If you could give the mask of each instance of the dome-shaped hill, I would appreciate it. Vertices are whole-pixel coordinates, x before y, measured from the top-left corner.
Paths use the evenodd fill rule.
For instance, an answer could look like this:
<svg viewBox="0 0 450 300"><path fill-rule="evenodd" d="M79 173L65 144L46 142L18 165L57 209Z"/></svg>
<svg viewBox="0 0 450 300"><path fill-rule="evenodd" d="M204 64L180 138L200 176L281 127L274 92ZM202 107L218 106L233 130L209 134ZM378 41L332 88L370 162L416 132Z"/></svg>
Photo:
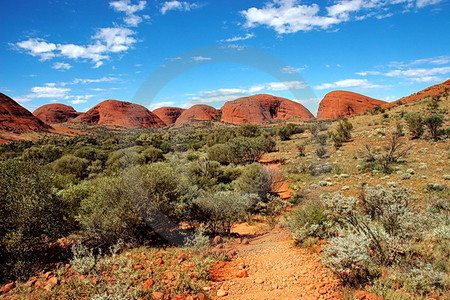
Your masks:
<svg viewBox="0 0 450 300"><path fill-rule="evenodd" d="M162 107L154 110L153 109L153 113L159 117L167 126L170 125L174 124L178 118L185 110L186 109L175 107Z"/></svg>
<svg viewBox="0 0 450 300"><path fill-rule="evenodd" d="M304 121L314 119L314 117L311 112L299 103L288 99L265 94L260 94L258 95L244 97L231 101L226 102L221 109L222 115L220 120L227 123L238 124L250 123L255 124L265 124L274 121L296 119Z"/></svg>
<svg viewBox="0 0 450 300"><path fill-rule="evenodd" d="M327 94L326 94L322 101L320 102L317 117L318 120L331 119L336 119L343 118L351 116L362 113L371 109L377 106L382 106L388 102L368 97L357 93L345 91L333 91Z"/></svg>
<svg viewBox="0 0 450 300"><path fill-rule="evenodd" d="M157 116L143 106L136 104L115 100L105 100L92 108L85 113L72 120L72 122L91 124L107 125L124 127L129 128L149 128L164 127L165 123Z"/></svg>
<svg viewBox="0 0 450 300"><path fill-rule="evenodd" d="M81 114L72 107L64 104L54 103L56 104L47 104L40 107L33 112L33 115L45 122L49 124L63 123L75 118Z"/></svg>
<svg viewBox="0 0 450 300"><path fill-rule="evenodd" d="M178 118L175 123L176 128L177 127L190 120L210 121L219 119L220 113L218 110L211 106L202 104L197 104L184 111L183 112Z"/></svg>
<svg viewBox="0 0 450 300"><path fill-rule="evenodd" d="M52 127L46 124L42 121L34 116L34 115L11 98L0 92L0 130L15 131L35 131L52 129Z"/></svg>

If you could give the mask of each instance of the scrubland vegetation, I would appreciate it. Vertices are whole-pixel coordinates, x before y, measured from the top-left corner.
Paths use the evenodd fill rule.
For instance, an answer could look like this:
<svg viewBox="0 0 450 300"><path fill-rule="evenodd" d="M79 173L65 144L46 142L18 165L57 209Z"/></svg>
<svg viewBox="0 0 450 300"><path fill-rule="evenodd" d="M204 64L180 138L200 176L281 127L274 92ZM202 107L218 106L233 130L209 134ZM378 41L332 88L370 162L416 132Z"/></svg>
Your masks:
<svg viewBox="0 0 450 300"><path fill-rule="evenodd" d="M11 280L40 280L36 272L50 268L56 276L58 287L40 290L40 297L90 297L103 300L116 293L124 298L139 298L153 291L171 295L185 293L200 294L207 283L209 265L221 257L208 252L211 237L230 234L233 225L242 221L251 221L254 216L270 220L283 213L286 206L295 207L286 215L284 223L291 231L296 244L319 252L323 263L331 269L346 287L366 290L389 299L404 299L448 296L450 284L450 190L447 183L450 178L450 159L448 113L439 96L413 104L402 104L389 110L375 109L365 115L333 122L314 122L261 127L249 125L169 130L130 130L117 133L113 130L99 129L93 134L60 139L48 138L33 142L25 141L1 145L0 160L0 261L0 277L5 283ZM163 240L155 225L162 216L169 218L178 231L183 224L193 234L182 241L186 248L176 248L175 241ZM279 175L259 162L263 156L270 160L284 162L283 173L294 193L287 203L274 192ZM29 293L34 282L17 286L17 293ZM425 151L439 158L430 162ZM145 288L134 284L143 281L147 283ZM440 171L428 169L433 163ZM133 278L126 272L134 269Z"/></svg>

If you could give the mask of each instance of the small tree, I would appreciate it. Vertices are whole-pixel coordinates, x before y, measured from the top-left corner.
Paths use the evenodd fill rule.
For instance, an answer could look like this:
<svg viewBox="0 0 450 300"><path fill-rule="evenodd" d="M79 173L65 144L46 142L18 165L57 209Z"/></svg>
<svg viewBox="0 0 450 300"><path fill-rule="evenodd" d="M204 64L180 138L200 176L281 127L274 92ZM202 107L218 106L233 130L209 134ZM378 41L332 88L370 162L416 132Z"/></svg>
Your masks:
<svg viewBox="0 0 450 300"><path fill-rule="evenodd" d="M242 194L234 192L225 191L221 191L210 195L205 195L196 199L195 202L202 214L208 230L214 233L222 233L229 234L234 224L242 220L246 217L247 210L251 207L256 200L258 196L249 194Z"/></svg>
<svg viewBox="0 0 450 300"><path fill-rule="evenodd" d="M411 113L406 116L406 119L409 131L411 132L412 136L413 139L420 138L422 135L424 131L424 121L421 115L417 113Z"/></svg>
<svg viewBox="0 0 450 300"><path fill-rule="evenodd" d="M439 130L442 125L443 125L444 121L444 116L440 114L430 114L424 118L424 123L428 128L433 139L437 140L439 138L440 134Z"/></svg>
<svg viewBox="0 0 450 300"><path fill-rule="evenodd" d="M353 126L348 119L342 119L344 120L340 120L336 129L330 133L330 136L333 141L334 145L336 149L341 148L344 142L348 142L352 139L351 132L353 130Z"/></svg>

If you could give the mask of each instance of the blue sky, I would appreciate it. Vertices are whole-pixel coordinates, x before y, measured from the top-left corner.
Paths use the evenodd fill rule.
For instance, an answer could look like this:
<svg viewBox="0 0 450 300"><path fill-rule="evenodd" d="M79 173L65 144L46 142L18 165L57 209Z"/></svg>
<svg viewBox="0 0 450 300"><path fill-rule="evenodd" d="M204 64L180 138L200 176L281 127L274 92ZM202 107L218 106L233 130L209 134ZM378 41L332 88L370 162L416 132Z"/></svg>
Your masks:
<svg viewBox="0 0 450 300"><path fill-rule="evenodd" d="M391 101L450 78L450 0L332 0L322 1L276 0L258 1L246 0L234 1L204 0L195 1L115 0L108 1L68 0L17 0L4 2L0 14L1 41L0 48L0 91L12 97L31 111L44 104L57 102L72 105L79 111L85 111L100 101L110 98L136 102L153 109L162 106L188 107L198 103L205 103L219 108L225 101L251 94L268 93L298 101L315 113L321 98L330 91L338 89L354 91L379 99ZM156 83L154 79L164 72L164 68L173 68L172 76ZM146 94L143 85L155 91ZM223 61L228 54L233 59ZM254 62L247 64L246 57ZM272 60L277 62L268 67Z"/></svg>

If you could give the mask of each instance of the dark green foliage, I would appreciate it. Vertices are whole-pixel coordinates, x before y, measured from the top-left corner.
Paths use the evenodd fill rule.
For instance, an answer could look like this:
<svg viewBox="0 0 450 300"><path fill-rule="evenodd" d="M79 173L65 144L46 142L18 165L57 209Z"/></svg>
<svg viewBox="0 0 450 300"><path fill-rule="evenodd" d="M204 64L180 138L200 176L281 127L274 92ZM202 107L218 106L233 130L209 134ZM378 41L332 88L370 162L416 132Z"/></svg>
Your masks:
<svg viewBox="0 0 450 300"><path fill-rule="evenodd" d="M54 186L55 176L50 172L37 165L26 162L22 162L15 160L10 160L5 162L0 162L0 173L2 177L0 181L0 259L2 263L0 267L0 278L6 277L5 270L17 275L21 275L25 272L35 270L31 264L37 262L32 255L33 250L45 239L54 240L67 232L66 216L67 216L65 203L60 201L55 193L56 190Z"/></svg>
<svg viewBox="0 0 450 300"><path fill-rule="evenodd" d="M61 156L63 152L61 148L53 145L45 145L41 146L34 146L27 149L23 152L23 158L26 160L32 160L44 163L49 163L54 161L60 157L62 157Z"/></svg>
<svg viewBox="0 0 450 300"><path fill-rule="evenodd" d="M127 241L139 241L146 237L153 232L151 225L155 220L156 212L160 212L175 220L183 215L184 207L176 202L179 196L178 181L175 172L168 164L160 163L148 165L129 169L119 176L102 177L91 181L91 192L81 202L80 213L78 217L83 235L102 244L111 244L121 239Z"/></svg>
<svg viewBox="0 0 450 300"><path fill-rule="evenodd" d="M282 141L289 140L290 140L292 135L296 133L297 133L297 128L298 126L292 123L289 123L289 124L282 126L278 127L277 130L277 134L280 138Z"/></svg>
<svg viewBox="0 0 450 300"><path fill-rule="evenodd" d="M247 214L247 210L251 207L256 200L256 196L249 194L244 194L233 192L215 192L217 193L201 196L195 202L202 214L205 223L206 223L208 230L214 233L222 233L229 234L233 225L239 221L244 220Z"/></svg>
<svg viewBox="0 0 450 300"><path fill-rule="evenodd" d="M192 163L189 167L188 171L188 175L192 182L197 185L202 189L206 189L213 188L218 183L219 179L223 174L221 167L219 162L215 161L211 161L206 159L199 159L199 161Z"/></svg>
<svg viewBox="0 0 450 300"><path fill-rule="evenodd" d="M330 133L330 135L334 143L335 148L337 149L341 147L342 147L343 143L348 142L352 139L351 132L353 130L353 126L348 119L342 119L344 120L340 120L336 129Z"/></svg>
<svg viewBox="0 0 450 300"><path fill-rule="evenodd" d="M289 217L289 225L292 230L293 236L297 243L302 244L309 237L321 238L325 238L329 236L329 232L328 231L331 224L327 214L323 205L320 201L310 201L304 206L299 208L292 213Z"/></svg>
<svg viewBox="0 0 450 300"><path fill-rule="evenodd" d="M236 132L238 136L240 136L250 138L254 138L260 136L262 133L261 129L256 125L254 124L243 124L239 126L238 125Z"/></svg>
<svg viewBox="0 0 450 300"><path fill-rule="evenodd" d="M235 163L237 164L242 163L255 162L259 160L263 154L274 150L276 144L273 139L264 135L253 138L237 137L224 144L217 144L207 149L209 159L218 161L222 163Z"/></svg>
<svg viewBox="0 0 450 300"><path fill-rule="evenodd" d="M410 113L406 115L406 119L408 127L409 130L412 135L412 138L419 138L423 135L424 131L424 121L422 116L418 113Z"/></svg>
<svg viewBox="0 0 450 300"><path fill-rule="evenodd" d="M223 164L228 163L232 160L231 159L230 148L228 144L215 144L207 149L207 155L210 160L213 160Z"/></svg>
<svg viewBox="0 0 450 300"><path fill-rule="evenodd" d="M242 193L253 194L258 195L260 199L264 199L271 189L271 177L266 168L257 163L252 163L254 164L249 165L244 168L242 173L233 183L235 190Z"/></svg>
<svg viewBox="0 0 450 300"><path fill-rule="evenodd" d="M72 175L76 178L83 179L87 174L87 169L90 162L86 159L77 157L69 154L62 157L52 163L51 165L54 172L67 175Z"/></svg>
<svg viewBox="0 0 450 300"><path fill-rule="evenodd" d="M429 114L431 115L427 115L424 119L423 122L428 128L430 132L431 137L436 140L439 139L440 133L440 128L444 123L444 116L440 114Z"/></svg>

